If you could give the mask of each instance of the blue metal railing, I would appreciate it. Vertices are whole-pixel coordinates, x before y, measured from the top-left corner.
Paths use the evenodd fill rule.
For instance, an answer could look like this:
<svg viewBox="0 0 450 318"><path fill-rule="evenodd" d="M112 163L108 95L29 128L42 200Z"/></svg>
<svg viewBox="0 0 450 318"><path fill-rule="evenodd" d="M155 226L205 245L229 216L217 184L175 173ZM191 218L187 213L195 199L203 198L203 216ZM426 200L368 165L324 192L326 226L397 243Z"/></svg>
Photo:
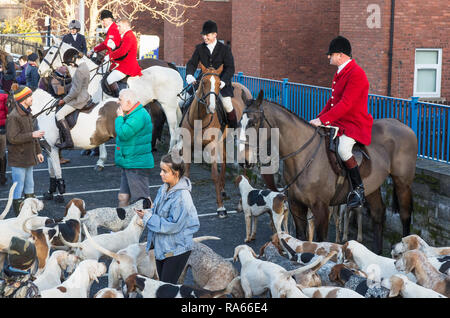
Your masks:
<svg viewBox="0 0 450 318"><path fill-rule="evenodd" d="M410 99L405 99L369 94L368 103L368 110L374 119L387 118L395 118L407 125L414 131L418 139L418 157L442 162L450 164L450 106L429 103L419 102L417 96ZM249 76L245 76L241 71L233 76L232 81L241 83L249 89L255 99L262 88L264 92L264 98L282 105L301 117L308 121L316 117L331 96L331 89L329 88L289 82L287 78L280 81ZM177 66L184 80L185 78L185 67Z"/></svg>

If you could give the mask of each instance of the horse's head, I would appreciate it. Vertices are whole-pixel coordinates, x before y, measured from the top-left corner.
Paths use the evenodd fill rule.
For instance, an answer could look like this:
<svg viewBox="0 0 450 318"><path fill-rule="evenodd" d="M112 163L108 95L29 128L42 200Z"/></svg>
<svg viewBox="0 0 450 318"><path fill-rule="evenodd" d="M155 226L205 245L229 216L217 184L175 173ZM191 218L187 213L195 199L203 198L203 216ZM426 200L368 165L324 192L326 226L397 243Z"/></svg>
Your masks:
<svg viewBox="0 0 450 318"><path fill-rule="evenodd" d="M262 104L265 91L261 90L256 100L251 98L249 101L243 91L241 96L246 107L239 122L239 145L238 149L240 158L245 158L245 162L244 166L248 168L252 167L257 161L258 140L257 135L262 124L264 113L262 109Z"/></svg>
<svg viewBox="0 0 450 318"><path fill-rule="evenodd" d="M63 57L65 52L70 49L74 50L74 47L70 45L55 38L54 43L48 50L44 52L44 56L41 61L39 68L39 73L41 77L45 77L49 76L51 72L55 70L64 65ZM83 56L83 60L88 58L84 57Z"/></svg>
<svg viewBox="0 0 450 318"><path fill-rule="evenodd" d="M222 64L217 70L212 67L207 68L200 63L200 67L202 72L202 77L200 81L199 87L196 94L199 99L200 103L204 104L208 112L212 114L215 112L216 106L216 99L218 98L220 91L220 75L224 69Z"/></svg>

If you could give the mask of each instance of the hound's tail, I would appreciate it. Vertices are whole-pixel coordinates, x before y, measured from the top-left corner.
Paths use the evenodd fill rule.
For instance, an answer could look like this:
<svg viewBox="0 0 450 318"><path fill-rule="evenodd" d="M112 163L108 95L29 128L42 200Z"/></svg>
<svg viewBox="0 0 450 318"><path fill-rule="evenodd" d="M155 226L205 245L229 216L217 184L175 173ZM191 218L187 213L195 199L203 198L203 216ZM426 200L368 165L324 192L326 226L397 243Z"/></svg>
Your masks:
<svg viewBox="0 0 450 318"><path fill-rule="evenodd" d="M119 261L119 255L116 253L112 252L101 246L93 239L89 233L87 228L86 225L83 224L83 228L86 235L87 240L89 240L90 244L100 252L110 257Z"/></svg>
<svg viewBox="0 0 450 318"><path fill-rule="evenodd" d="M17 183L18 182L14 182L10 189L9 193L8 198L7 204L4 210L0 216L0 220L5 218L9 211L11 207L12 203L13 195L15 187L16 189Z"/></svg>
<svg viewBox="0 0 450 318"><path fill-rule="evenodd" d="M193 237L193 241L197 243L207 240L221 240L221 238L213 236L202 236L194 238Z"/></svg>

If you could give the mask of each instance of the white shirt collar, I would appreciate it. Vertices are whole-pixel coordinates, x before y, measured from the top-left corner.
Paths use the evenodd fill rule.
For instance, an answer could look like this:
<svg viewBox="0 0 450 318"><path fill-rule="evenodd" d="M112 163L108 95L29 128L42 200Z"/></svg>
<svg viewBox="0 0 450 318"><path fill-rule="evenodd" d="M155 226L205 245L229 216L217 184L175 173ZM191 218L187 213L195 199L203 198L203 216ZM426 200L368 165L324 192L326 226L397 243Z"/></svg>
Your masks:
<svg viewBox="0 0 450 318"><path fill-rule="evenodd" d="M217 39L212 43L207 45L208 48L211 54L212 54L213 51L217 43Z"/></svg>
<svg viewBox="0 0 450 318"><path fill-rule="evenodd" d="M74 40L75 41L76 41L77 35L78 33L74 34L72 34L72 36Z"/></svg>
<svg viewBox="0 0 450 318"><path fill-rule="evenodd" d="M349 60L339 66L338 69L337 73L339 74L340 71L350 62L351 62L352 59L349 59Z"/></svg>

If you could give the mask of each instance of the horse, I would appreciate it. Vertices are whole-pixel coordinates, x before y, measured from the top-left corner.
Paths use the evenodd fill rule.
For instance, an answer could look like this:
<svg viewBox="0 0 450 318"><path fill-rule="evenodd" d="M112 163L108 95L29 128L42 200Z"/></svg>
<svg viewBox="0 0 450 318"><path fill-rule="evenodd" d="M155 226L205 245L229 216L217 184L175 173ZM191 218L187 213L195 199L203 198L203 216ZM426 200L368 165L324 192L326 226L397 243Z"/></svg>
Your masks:
<svg viewBox="0 0 450 318"><path fill-rule="evenodd" d="M226 160L225 143L228 133L228 127L223 120L226 118L223 108L216 107L220 90L220 74L223 68L223 64L217 69L204 67L200 62L200 66L203 75L199 82L199 86L195 93L195 97L191 104L184 114L180 126L180 131L177 144L173 149L183 154L183 158L186 164L186 168L185 175L189 177L191 157L191 151L194 147L197 141L201 146L202 150L208 147L211 151L211 177L215 186L217 209L218 216L222 218L226 217L226 208L224 207L223 198L227 196L224 189L225 185ZM238 121L241 116L245 105L241 96L244 95L248 98L251 98L251 93L246 87L239 83L233 82L234 96L232 102ZM201 122L201 141L198 141L198 135L195 135L195 121ZM220 176L218 169L218 161L221 165ZM220 130L221 134L214 134ZM194 158L196 154L194 151Z"/></svg>
<svg viewBox="0 0 450 318"><path fill-rule="evenodd" d="M315 234L318 241L323 241L327 238L329 214L329 206L335 206L346 203L346 197L350 187L346 180L342 186L337 185L338 176L329 163L326 143L322 142L324 138L323 128L316 128L281 105L263 99L265 93L261 90L256 100L246 100L246 107L240 123L243 130L253 127L259 132L259 128L279 128L279 160L283 162L283 176L286 186L289 204L295 225L297 238L306 240L307 212L309 208L314 216ZM411 185L414 179L418 147L417 138L412 129L396 119L386 118L373 121L372 142L366 149L370 159L360 166L361 174L364 183L367 205L372 221L374 236L373 251L381 255L383 240L383 229L385 217L385 206L382 199L380 187L389 175L392 179L394 188L393 203L393 212L399 212L402 225L403 236L409 235L413 205ZM248 167L253 165L252 151L247 145L239 149ZM265 142L271 142L269 133ZM245 139L239 141L245 143Z"/></svg>
<svg viewBox="0 0 450 318"><path fill-rule="evenodd" d="M183 90L183 80L180 74L173 65L161 63L157 61L152 62L145 59L140 62L143 76L139 77L128 77L127 82L130 89L134 91L139 101L144 105L156 101L160 104L164 112L169 129L170 135L170 143L169 150L175 145L177 128L181 120L182 115L179 106L180 100L177 94ZM87 64L91 73L91 77L88 91L95 103L109 97L102 89L101 82L106 71L107 63L103 63L98 65L84 55L81 60ZM39 67L39 72L43 78L44 76L63 64L63 55L69 49L74 49L70 45L59 40L55 40L55 43L47 51ZM149 65L151 66L144 68Z"/></svg>

